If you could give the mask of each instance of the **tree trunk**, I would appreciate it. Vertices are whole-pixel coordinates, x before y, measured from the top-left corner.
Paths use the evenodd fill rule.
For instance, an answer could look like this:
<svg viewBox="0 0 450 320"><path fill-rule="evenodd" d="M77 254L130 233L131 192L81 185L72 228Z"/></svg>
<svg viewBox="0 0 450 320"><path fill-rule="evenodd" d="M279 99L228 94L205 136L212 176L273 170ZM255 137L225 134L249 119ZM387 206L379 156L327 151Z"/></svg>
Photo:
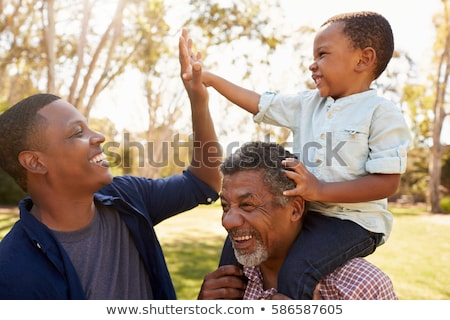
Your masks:
<svg viewBox="0 0 450 320"><path fill-rule="evenodd" d="M441 146L433 146L431 149L431 153L429 165L429 176L430 180L429 187L430 198L429 199L432 213L439 213L443 211L440 205L440 185L441 169L442 165L441 162L442 152L439 150Z"/></svg>
<svg viewBox="0 0 450 320"><path fill-rule="evenodd" d="M47 84L47 92L57 94L55 84L56 79L55 72L56 59L55 46L55 34L56 36L55 27L55 17L54 0L47 0L47 21L45 21L45 15L43 11L43 24L47 27L44 27L44 37L48 63L47 61L47 75L48 79Z"/></svg>
<svg viewBox="0 0 450 320"><path fill-rule="evenodd" d="M446 26L445 30L443 51L439 59L436 81L436 97L434 107L433 132L432 136L433 140L433 145L431 149L431 154L429 167L430 181L429 189L430 191L430 198L431 212L436 213L442 212L440 204L440 186L442 166L442 153L441 136L443 124L446 115L445 108L444 108L450 70L450 33L448 11L447 2L443 1L445 9L444 14Z"/></svg>

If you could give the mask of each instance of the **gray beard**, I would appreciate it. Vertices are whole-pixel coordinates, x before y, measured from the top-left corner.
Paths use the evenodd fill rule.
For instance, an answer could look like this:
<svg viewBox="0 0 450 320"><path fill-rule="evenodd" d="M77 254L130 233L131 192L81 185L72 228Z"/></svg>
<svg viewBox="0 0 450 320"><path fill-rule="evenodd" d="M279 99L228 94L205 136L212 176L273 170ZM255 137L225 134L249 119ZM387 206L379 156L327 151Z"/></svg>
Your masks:
<svg viewBox="0 0 450 320"><path fill-rule="evenodd" d="M268 259L268 253L266 249L260 241L257 241L257 243L255 251L251 253L247 254L241 254L238 250L234 249L234 252L238 262L244 266L249 267L253 266L257 266Z"/></svg>

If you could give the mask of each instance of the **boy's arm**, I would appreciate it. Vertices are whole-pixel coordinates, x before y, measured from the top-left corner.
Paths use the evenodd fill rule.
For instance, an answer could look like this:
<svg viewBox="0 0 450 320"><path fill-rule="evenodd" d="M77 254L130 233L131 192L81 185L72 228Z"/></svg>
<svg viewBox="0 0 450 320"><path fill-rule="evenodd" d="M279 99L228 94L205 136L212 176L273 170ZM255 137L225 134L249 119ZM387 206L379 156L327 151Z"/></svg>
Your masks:
<svg viewBox="0 0 450 320"><path fill-rule="evenodd" d="M255 115L260 111L258 106L261 95L251 90L246 89L235 84L221 77L209 72L204 72L203 77L203 81L206 86L211 86L223 96L227 99L234 104Z"/></svg>
<svg viewBox="0 0 450 320"><path fill-rule="evenodd" d="M400 174L369 174L369 175L349 181L326 183L322 183L322 187L318 192L315 201L330 202L342 202L351 203L371 201L387 198L396 192L400 181Z"/></svg>
<svg viewBox="0 0 450 320"><path fill-rule="evenodd" d="M370 174L353 180L338 182L323 182L318 180L302 163L295 159L287 159L282 163L295 171L286 171L286 175L297 183L295 188L284 192L284 195L289 196L299 195L308 201L335 202L353 203L371 201L387 198L396 192L400 181L400 174Z"/></svg>
<svg viewBox="0 0 450 320"><path fill-rule="evenodd" d="M211 86L222 95L234 104L255 115L259 110L258 106L260 98L260 94L236 85L219 76L209 72L202 72L202 81L207 87ZM188 38L188 33L186 29L183 29L183 34L185 38L186 49L186 53L190 60L191 64L197 61L201 58L199 54L194 54L192 51L192 39ZM183 80L186 81L192 80L193 74L187 69L182 75Z"/></svg>

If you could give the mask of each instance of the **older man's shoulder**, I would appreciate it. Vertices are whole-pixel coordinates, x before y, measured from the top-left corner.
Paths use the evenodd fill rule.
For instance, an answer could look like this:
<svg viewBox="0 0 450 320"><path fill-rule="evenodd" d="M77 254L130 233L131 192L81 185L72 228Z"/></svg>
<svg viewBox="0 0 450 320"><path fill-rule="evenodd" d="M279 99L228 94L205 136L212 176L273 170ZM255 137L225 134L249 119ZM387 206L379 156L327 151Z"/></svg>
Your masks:
<svg viewBox="0 0 450 320"><path fill-rule="evenodd" d="M398 300L394 291L392 282L389 276L379 268L373 264L362 258L354 258L349 261L321 280L320 292L323 299L342 300Z"/></svg>

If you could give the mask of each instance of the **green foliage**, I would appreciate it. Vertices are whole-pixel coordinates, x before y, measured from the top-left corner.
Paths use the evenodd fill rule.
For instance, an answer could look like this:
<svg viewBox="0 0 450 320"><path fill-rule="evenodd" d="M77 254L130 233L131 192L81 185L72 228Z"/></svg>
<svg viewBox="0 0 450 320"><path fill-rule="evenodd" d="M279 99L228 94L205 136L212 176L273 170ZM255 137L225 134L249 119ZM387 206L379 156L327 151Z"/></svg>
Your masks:
<svg viewBox="0 0 450 320"><path fill-rule="evenodd" d="M0 211L0 242L6 234L17 220L18 216L15 209L13 209L7 214L2 214Z"/></svg>
<svg viewBox="0 0 450 320"><path fill-rule="evenodd" d="M440 205L443 211L447 213L450 213L450 196L444 196L440 201Z"/></svg>
<svg viewBox="0 0 450 320"><path fill-rule="evenodd" d="M442 186L446 189L448 194L450 194L450 149L448 146L447 149L444 153L442 161L441 176L441 182Z"/></svg>
<svg viewBox="0 0 450 320"><path fill-rule="evenodd" d="M264 2L252 0L240 1L234 1L224 4L219 1L210 1L194 0L190 2L194 9L191 14L189 20L185 23L188 25L196 25L200 27L205 37L216 44L225 43L230 43L235 40L240 39L256 40L267 47L268 51L274 51L283 41L287 36L280 33L282 32L273 28L265 28L256 26L266 26L270 25L274 15L281 15L281 12L276 11L279 7L277 0L265 0ZM264 11L263 7L271 7L270 13Z"/></svg>
<svg viewBox="0 0 450 320"><path fill-rule="evenodd" d="M407 111L408 117L411 122L411 128L413 139L413 146L417 148L423 148L427 146L432 136L432 122L429 115L431 110L432 110L434 99L427 85L421 84L412 84L406 83L403 88L402 99L407 106Z"/></svg>
<svg viewBox="0 0 450 320"><path fill-rule="evenodd" d="M428 192L428 159L429 155L428 148L417 147L413 149L408 152L408 160L406 172L401 176L401 181L399 190L399 194L406 194L414 196L415 201L424 202L426 201Z"/></svg>
<svg viewBox="0 0 450 320"><path fill-rule="evenodd" d="M17 205L20 200L26 195L8 174L0 168L0 205Z"/></svg>

